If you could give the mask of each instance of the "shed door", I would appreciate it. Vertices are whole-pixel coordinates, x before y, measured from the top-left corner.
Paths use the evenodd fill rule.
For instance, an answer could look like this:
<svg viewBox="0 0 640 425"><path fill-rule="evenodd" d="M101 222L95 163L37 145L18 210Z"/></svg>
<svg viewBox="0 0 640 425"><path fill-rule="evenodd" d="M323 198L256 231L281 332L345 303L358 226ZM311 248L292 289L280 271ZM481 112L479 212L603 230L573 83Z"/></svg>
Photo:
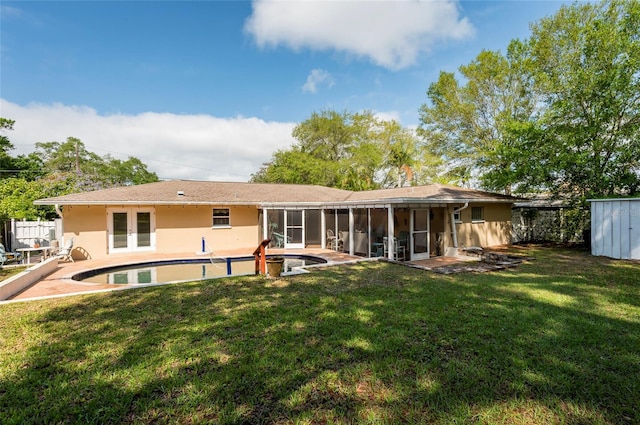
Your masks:
<svg viewBox="0 0 640 425"><path fill-rule="evenodd" d="M630 226L629 232L630 242L631 259L640 259L640 202L630 202L629 220Z"/></svg>

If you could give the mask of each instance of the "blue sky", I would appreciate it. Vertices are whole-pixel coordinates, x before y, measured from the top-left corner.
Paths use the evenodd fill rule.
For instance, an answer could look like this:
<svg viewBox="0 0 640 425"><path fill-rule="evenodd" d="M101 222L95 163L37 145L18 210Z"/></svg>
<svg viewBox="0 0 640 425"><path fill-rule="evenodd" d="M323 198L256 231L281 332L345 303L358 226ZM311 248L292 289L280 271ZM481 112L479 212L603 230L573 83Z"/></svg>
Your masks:
<svg viewBox="0 0 640 425"><path fill-rule="evenodd" d="M79 137L92 152L124 159L130 155L141 159L162 178L245 181L277 150L293 144L290 132L295 124L324 109L355 112L367 109L411 127L419 124L418 108L427 101L425 91L442 70L452 71L474 59L482 49L504 50L511 39L529 37L529 24L556 12L563 3L558 1L321 1L61 1L3 1L0 5L0 116L16 120L15 129L7 135L17 148L12 154L32 152L35 143Z"/></svg>

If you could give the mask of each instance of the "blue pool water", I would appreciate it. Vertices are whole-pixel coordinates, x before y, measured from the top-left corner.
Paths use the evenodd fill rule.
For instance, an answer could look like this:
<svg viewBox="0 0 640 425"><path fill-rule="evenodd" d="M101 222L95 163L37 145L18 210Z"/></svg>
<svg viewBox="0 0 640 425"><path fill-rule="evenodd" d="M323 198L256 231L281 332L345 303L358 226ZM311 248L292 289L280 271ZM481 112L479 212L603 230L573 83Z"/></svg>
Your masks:
<svg viewBox="0 0 640 425"><path fill-rule="evenodd" d="M168 283L184 281L191 281L229 276L250 275L254 274L255 263L253 257L241 257L237 258L218 258L173 260L133 264L122 266L113 266L83 272L73 276L73 280L91 283L108 284L141 284ZM285 261L283 273L290 273L293 268L317 264L326 263L326 260L317 257L305 256L290 256L284 255Z"/></svg>

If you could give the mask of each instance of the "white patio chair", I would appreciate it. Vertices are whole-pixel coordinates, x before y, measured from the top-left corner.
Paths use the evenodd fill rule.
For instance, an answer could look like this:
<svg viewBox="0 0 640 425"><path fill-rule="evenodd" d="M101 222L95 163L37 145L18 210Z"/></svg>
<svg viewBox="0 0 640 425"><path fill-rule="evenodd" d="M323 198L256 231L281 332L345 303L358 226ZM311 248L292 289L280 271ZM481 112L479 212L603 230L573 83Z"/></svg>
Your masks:
<svg viewBox="0 0 640 425"><path fill-rule="evenodd" d="M74 262L73 258L71 254L73 249L74 242L74 238L70 238L65 244L64 247L59 249L55 254L56 257L61 261L69 261Z"/></svg>
<svg viewBox="0 0 640 425"><path fill-rule="evenodd" d="M406 259L405 250L405 246L399 244L397 239L395 236L393 239L393 249L394 247L393 258L394 260L398 260L402 259L404 262ZM383 241L384 257L388 257L388 237L383 237Z"/></svg>

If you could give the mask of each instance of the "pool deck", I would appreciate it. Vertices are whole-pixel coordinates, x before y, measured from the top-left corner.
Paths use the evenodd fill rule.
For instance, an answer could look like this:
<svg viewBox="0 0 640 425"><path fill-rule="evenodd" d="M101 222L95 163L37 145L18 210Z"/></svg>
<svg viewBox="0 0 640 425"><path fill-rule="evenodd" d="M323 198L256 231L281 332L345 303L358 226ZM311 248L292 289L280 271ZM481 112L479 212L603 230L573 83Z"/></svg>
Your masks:
<svg viewBox="0 0 640 425"><path fill-rule="evenodd" d="M249 249L233 250L217 251L213 253L199 254L194 252L162 254L156 253L124 254L114 254L106 258L97 259L79 260L73 263L69 262L59 262L56 270L41 280L9 298L5 301L22 301L119 290L123 290L155 285L113 285L74 281L70 277L81 272L109 266L168 260L193 259L201 259L207 256L222 258L233 257L253 257ZM269 249L266 255L304 255L318 257L325 259L328 265L342 264L370 260L379 260L379 258L366 258L359 256L352 256L346 253L325 249L316 248L298 249ZM398 263L425 270L431 270L432 268L464 261L465 259L458 257L434 257L429 259L403 262Z"/></svg>
<svg viewBox="0 0 640 425"><path fill-rule="evenodd" d="M156 253L126 254L114 254L107 258L98 259L78 260L74 263L68 262L60 262L57 269L46 277L9 298L8 300L23 300L65 296L88 293L128 289L135 287L140 287L144 285L112 285L73 281L71 277L79 272L116 265L123 265L135 263L168 260L188 259L197 258L201 259L211 255L215 257L252 257L251 251L243 250L232 250L218 251L212 254L182 253L160 254ZM330 264L346 263L363 260L363 257L353 256L332 250L320 249L288 250L278 249L269 249L266 255L305 255L323 258Z"/></svg>

